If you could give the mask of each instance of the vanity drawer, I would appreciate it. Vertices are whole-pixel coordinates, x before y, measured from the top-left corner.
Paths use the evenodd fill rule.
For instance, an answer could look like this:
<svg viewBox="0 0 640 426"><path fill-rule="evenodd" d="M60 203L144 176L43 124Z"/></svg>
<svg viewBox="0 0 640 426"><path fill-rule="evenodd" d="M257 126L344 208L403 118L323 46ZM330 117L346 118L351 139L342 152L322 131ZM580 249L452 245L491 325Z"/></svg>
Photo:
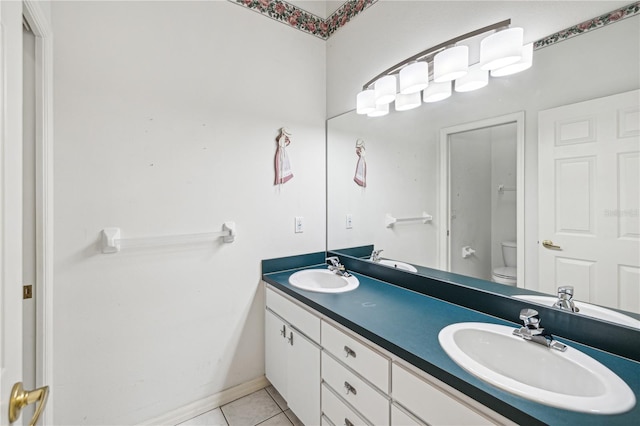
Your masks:
<svg viewBox="0 0 640 426"><path fill-rule="evenodd" d="M391 404L391 426L424 426L424 424L419 422L415 420L394 404Z"/></svg>
<svg viewBox="0 0 640 426"><path fill-rule="evenodd" d="M376 426L389 426L389 402L387 398L364 381L358 376L343 366L329 355L323 351L322 356L322 379L346 401L359 411L364 417Z"/></svg>
<svg viewBox="0 0 640 426"><path fill-rule="evenodd" d="M347 365L385 393L389 393L389 370L390 364L389 360L368 346L339 330L326 322L322 321L322 333L321 346L346 365Z"/></svg>
<svg viewBox="0 0 640 426"><path fill-rule="evenodd" d="M467 425L474 426L495 424L466 405L437 387L394 363L392 367L392 379L393 399L397 401L428 424L433 426L440 425L453 425L460 426Z"/></svg>
<svg viewBox="0 0 640 426"><path fill-rule="evenodd" d="M322 413L335 425L345 425L349 426L354 425L368 425L368 423L352 410L348 407L328 388L326 384L322 384Z"/></svg>
<svg viewBox="0 0 640 426"><path fill-rule="evenodd" d="M266 306L298 330L317 343L320 341L320 318L291 301L280 295L267 287L266 292Z"/></svg>

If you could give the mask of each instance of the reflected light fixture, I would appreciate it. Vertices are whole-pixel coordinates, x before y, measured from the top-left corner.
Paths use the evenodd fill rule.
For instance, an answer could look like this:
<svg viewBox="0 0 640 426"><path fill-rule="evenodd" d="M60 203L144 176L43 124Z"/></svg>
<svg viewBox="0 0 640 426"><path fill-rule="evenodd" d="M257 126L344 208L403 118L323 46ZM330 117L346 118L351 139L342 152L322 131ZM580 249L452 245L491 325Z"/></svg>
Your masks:
<svg viewBox="0 0 640 426"><path fill-rule="evenodd" d="M388 75L382 77L376 81L374 86L375 98L375 102L376 106L388 104L394 101L396 96L396 75Z"/></svg>
<svg viewBox="0 0 640 426"><path fill-rule="evenodd" d="M522 58L517 62L513 64L500 68L491 71L491 77L501 77L514 74L526 70L532 66L533 52L533 42L523 46L522 51Z"/></svg>
<svg viewBox="0 0 640 426"><path fill-rule="evenodd" d="M429 72L429 64L426 62L414 62L401 69L399 73L400 94L409 94L419 92L426 88L428 86Z"/></svg>
<svg viewBox="0 0 640 426"><path fill-rule="evenodd" d="M461 77L467 74L469 65L468 61L469 55L469 50L468 46L460 45L462 46L455 46L444 50L435 55L434 60L434 70L433 81L438 83L451 81Z"/></svg>
<svg viewBox="0 0 640 426"><path fill-rule="evenodd" d="M468 74L455 80L455 92L468 92L479 89L488 85L489 75L489 71L483 70L476 64L470 68Z"/></svg>
<svg viewBox="0 0 640 426"><path fill-rule="evenodd" d="M504 67L510 65L519 61L522 57L523 37L523 28L509 28L495 33L482 40L480 46L480 68L484 70L492 70Z"/></svg>
<svg viewBox="0 0 640 426"><path fill-rule="evenodd" d="M437 102L445 99L451 96L452 92L451 87L451 82L447 81L442 83L432 83L423 93L423 98L424 102L429 103Z"/></svg>
<svg viewBox="0 0 640 426"><path fill-rule="evenodd" d="M420 106L422 102L421 99L421 95L419 91L413 92L415 93L405 94L399 93L396 98L395 103L395 107L396 111L404 111L412 109Z"/></svg>
<svg viewBox="0 0 640 426"><path fill-rule="evenodd" d="M367 116L372 117L378 117L386 115L389 113L389 104L384 104L380 105L377 105L375 110L367 114Z"/></svg>
<svg viewBox="0 0 640 426"><path fill-rule="evenodd" d="M466 92L479 89L487 85L490 77L500 77L510 75L532 67L533 43L523 46L523 28L509 28L512 20L508 19L453 38L420 52L389 68L366 83L356 97L356 110L358 114L366 114L371 117L378 117L389 113L389 104L395 101L395 111L403 111L418 107L422 102L429 103L440 101L452 96L452 84L457 92ZM479 42L480 61L469 65L469 46L478 41L476 37L490 34Z"/></svg>

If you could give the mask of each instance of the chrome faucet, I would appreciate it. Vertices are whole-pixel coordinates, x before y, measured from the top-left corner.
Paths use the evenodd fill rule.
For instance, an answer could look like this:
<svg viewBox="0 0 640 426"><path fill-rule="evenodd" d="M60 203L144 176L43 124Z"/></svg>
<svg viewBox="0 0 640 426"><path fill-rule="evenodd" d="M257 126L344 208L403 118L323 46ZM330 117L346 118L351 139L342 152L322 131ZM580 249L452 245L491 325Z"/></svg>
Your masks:
<svg viewBox="0 0 640 426"><path fill-rule="evenodd" d="M560 286L558 289L558 299L553 306L564 310L568 310L572 312L579 312L579 308L576 307L573 300L574 286Z"/></svg>
<svg viewBox="0 0 640 426"><path fill-rule="evenodd" d="M552 335L544 331L544 328L540 327L540 320L538 312L532 308L521 309L519 317L523 322L524 326L513 331L513 335L520 337L526 340L531 341L562 352L566 351L567 346L553 339Z"/></svg>
<svg viewBox="0 0 640 426"><path fill-rule="evenodd" d="M379 262L380 260L380 254L383 250L384 249L380 249L378 250L373 250L372 252L369 260L370 260L374 262Z"/></svg>
<svg viewBox="0 0 640 426"><path fill-rule="evenodd" d="M351 277L351 274L346 270L345 266L341 264L339 258L335 256L331 257L325 258L329 265L328 264L328 269L333 272L344 277Z"/></svg>

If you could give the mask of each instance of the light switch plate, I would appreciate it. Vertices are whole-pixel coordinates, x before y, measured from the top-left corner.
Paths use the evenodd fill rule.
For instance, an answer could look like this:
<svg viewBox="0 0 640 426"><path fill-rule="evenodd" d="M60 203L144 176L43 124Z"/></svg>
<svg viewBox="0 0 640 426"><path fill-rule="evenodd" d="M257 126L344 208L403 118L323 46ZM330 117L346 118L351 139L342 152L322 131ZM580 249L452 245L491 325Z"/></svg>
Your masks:
<svg viewBox="0 0 640 426"><path fill-rule="evenodd" d="M302 233L304 230L304 222L303 217L299 216L295 217L295 233Z"/></svg>

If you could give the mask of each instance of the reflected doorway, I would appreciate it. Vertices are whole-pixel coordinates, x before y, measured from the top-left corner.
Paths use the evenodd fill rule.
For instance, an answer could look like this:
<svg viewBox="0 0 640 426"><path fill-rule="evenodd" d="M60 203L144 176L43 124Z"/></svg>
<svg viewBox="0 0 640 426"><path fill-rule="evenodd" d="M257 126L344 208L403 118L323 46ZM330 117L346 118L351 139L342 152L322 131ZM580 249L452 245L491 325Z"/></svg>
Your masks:
<svg viewBox="0 0 640 426"><path fill-rule="evenodd" d="M448 271L513 286L524 287L523 212L522 198L518 190L523 187L523 146L524 112L443 129L441 135L441 172L440 205L441 217L445 220L440 239L440 266Z"/></svg>

